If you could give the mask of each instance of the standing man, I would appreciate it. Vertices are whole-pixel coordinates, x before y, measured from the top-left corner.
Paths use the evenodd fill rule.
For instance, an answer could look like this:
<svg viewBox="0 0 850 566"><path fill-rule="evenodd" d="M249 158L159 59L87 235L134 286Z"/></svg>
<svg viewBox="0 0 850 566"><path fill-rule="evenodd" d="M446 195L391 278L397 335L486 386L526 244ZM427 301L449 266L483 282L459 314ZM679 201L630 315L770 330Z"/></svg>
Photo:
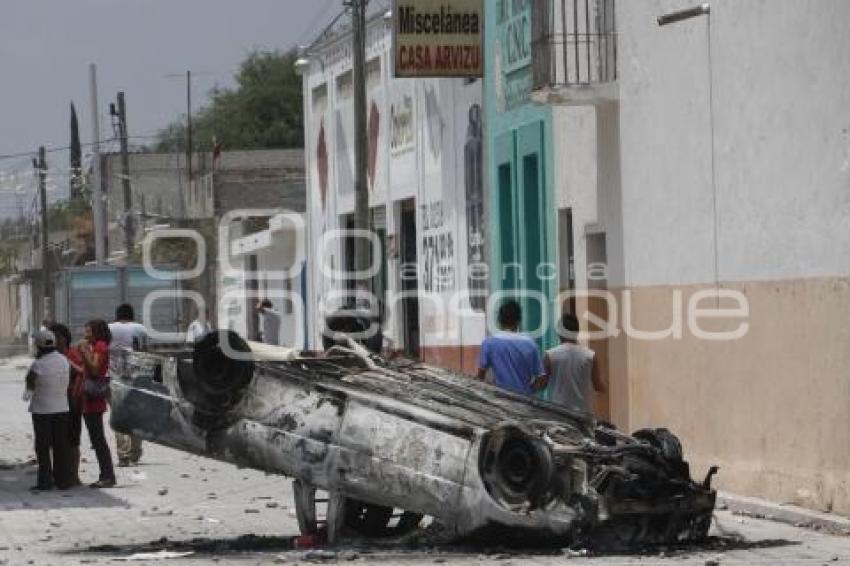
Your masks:
<svg viewBox="0 0 850 566"><path fill-rule="evenodd" d="M549 386L551 401L573 410L589 413L592 409L591 398L591 386L597 393L606 393L607 385L601 377L595 353L591 350L578 344L579 323L575 315L568 313L562 317L562 328L559 332L562 343L558 346L547 351L544 357L544 367L549 378Z"/></svg>
<svg viewBox="0 0 850 566"><path fill-rule="evenodd" d="M36 455L38 466L37 483L32 490L68 489L69 485L69 454L70 450L69 409L67 393L69 382L69 365L67 359L55 350L56 341L53 333L46 330L40 330L33 335L37 352L35 360L30 367L25 379L26 387L23 399L29 402L29 411L32 415Z"/></svg>
<svg viewBox="0 0 850 566"><path fill-rule="evenodd" d="M116 310L116 321L108 325L112 338L110 345L110 359L112 363L111 367L123 373L129 351L144 351L147 347L147 330L143 325L134 321L134 311L132 305L124 303L118 306ZM116 432L115 433L119 467L125 467L138 464L142 454L142 440L136 437Z"/></svg>
<svg viewBox="0 0 850 566"><path fill-rule="evenodd" d="M280 314L273 309L273 305L269 299L264 299L258 303L257 308L261 321L262 341L267 344L275 345L279 345L279 336L281 320Z"/></svg>
<svg viewBox="0 0 850 566"><path fill-rule="evenodd" d="M212 331L212 327L207 318L207 310L205 306L199 306L197 309L197 316L189 326L187 330L186 343L193 344L201 340L201 339Z"/></svg>
<svg viewBox="0 0 850 566"><path fill-rule="evenodd" d="M134 310L132 305L126 303L118 306L116 310L115 322L109 324L109 328L112 335L111 349L119 349L139 351L143 351L147 349L147 342L148 338L146 328L141 324L134 321Z"/></svg>
<svg viewBox="0 0 850 566"><path fill-rule="evenodd" d="M529 396L546 387L546 377L537 344L530 338L518 332L521 319L521 307L515 300L509 300L501 306L498 312L498 321L501 331L486 338L482 344L479 357L478 379L484 381L488 370L492 370L494 385L512 392Z"/></svg>

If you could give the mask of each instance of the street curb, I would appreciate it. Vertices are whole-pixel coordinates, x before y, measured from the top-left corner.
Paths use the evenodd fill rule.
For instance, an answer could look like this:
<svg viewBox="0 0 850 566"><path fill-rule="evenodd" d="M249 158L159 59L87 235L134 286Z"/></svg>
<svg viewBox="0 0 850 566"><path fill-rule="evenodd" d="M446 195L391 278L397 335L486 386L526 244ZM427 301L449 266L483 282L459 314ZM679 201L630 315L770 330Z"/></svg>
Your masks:
<svg viewBox="0 0 850 566"><path fill-rule="evenodd" d="M816 511L790 504L779 504L756 498L738 495L726 492L718 492L717 499L717 505L719 509L725 508L733 513L785 523L800 527L812 529L834 535L850 536L850 518L838 515Z"/></svg>
<svg viewBox="0 0 850 566"><path fill-rule="evenodd" d="M25 356L29 354L29 348L27 344L0 344L0 359L7 359L21 356Z"/></svg>

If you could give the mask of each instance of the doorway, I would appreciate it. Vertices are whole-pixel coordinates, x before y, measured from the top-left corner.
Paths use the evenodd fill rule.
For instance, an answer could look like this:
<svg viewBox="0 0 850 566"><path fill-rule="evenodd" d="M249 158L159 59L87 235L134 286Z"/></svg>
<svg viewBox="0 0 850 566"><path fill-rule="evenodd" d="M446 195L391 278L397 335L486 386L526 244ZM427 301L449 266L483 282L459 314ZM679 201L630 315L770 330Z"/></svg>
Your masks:
<svg viewBox="0 0 850 566"><path fill-rule="evenodd" d="M246 333L250 340L262 341L259 317L256 306L260 296L259 282L255 276L248 276L245 280L245 286L246 296L244 305L246 316ZM258 259L256 254L249 254L246 260L246 269L249 274L256 274L258 270Z"/></svg>
<svg viewBox="0 0 850 566"><path fill-rule="evenodd" d="M523 278L525 291L534 295L544 294L545 288L544 282L539 276L539 270L544 261L545 217L543 206L544 200L540 158L536 151L523 157L521 163L522 190L520 194L522 201L522 217L521 224L523 264ZM544 312L545 304L529 295L523 304L523 329L528 332L542 331L542 335L536 340L543 349L546 330Z"/></svg>
<svg viewBox="0 0 850 566"><path fill-rule="evenodd" d="M420 355L419 300L418 291L418 277L416 211L414 198L400 202L399 250L401 285L401 289L403 293L402 306L402 327L403 349L405 355L411 358L418 359Z"/></svg>
<svg viewBox="0 0 850 566"><path fill-rule="evenodd" d="M587 266L587 283L588 289L599 291L608 291L608 274L606 234L602 232L586 234ZM610 421L610 387L609 364L609 338L590 340L588 346L595 352L600 374L604 381L609 384L609 392L603 394L595 393L594 398L594 413L600 418ZM600 297L589 297L587 303L588 313L605 321L609 321L608 301Z"/></svg>
<svg viewBox="0 0 850 566"><path fill-rule="evenodd" d="M575 266L573 221L572 208L567 208L558 211L558 228L559 280L559 293L570 292L568 300L561 308L564 313L576 314L576 298L574 293L575 287Z"/></svg>
<svg viewBox="0 0 850 566"><path fill-rule="evenodd" d="M372 278L369 285L369 289L377 302L375 306L382 328L385 324L385 306L387 287L387 249L386 206L380 206L371 209L371 226L377 240L370 245L370 265L378 264L378 271Z"/></svg>

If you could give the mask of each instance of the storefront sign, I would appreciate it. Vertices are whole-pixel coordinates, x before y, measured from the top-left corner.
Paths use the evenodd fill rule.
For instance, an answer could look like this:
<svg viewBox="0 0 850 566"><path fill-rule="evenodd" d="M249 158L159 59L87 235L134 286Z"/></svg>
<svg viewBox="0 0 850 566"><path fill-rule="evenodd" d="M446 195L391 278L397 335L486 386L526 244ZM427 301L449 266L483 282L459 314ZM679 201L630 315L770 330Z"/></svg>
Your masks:
<svg viewBox="0 0 850 566"><path fill-rule="evenodd" d="M395 76L403 78L420 77L482 77L484 69L483 47L484 31L483 0L395 0L393 10L394 48Z"/></svg>
<svg viewBox="0 0 850 566"><path fill-rule="evenodd" d="M497 100L500 111L506 111L523 104L532 88L532 71L531 38L532 32L530 0L498 0L496 5L497 15L497 28L496 32L498 40L496 58L497 86Z"/></svg>

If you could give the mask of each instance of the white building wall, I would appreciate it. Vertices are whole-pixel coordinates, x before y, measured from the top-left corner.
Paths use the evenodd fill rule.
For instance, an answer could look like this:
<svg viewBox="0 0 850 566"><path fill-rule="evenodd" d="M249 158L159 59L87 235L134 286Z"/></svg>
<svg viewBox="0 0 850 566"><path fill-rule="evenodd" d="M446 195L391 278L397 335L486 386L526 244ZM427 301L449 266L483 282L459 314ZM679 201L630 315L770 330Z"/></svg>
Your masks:
<svg viewBox="0 0 850 566"><path fill-rule="evenodd" d="M243 235L244 228L240 222L234 222L231 228L230 239L224 250L229 253L228 265L220 265L218 284L218 294L220 298L219 325L223 328L229 328L249 338L254 338L249 331L249 319L255 316L256 303L262 299L269 299L281 318L278 344L299 349L309 349L306 326L309 313L304 297L306 270L306 227L303 217L297 214L284 213L270 218L267 229ZM256 258L256 271L251 273L251 256Z"/></svg>
<svg viewBox="0 0 850 566"><path fill-rule="evenodd" d="M303 350L306 346L304 322L306 312L297 300L293 301L292 294L301 295L301 282L300 277L293 278L268 276L260 279L259 284L259 291L262 297L267 298L272 302L274 310L280 314L281 322L278 344ZM261 272L271 274L289 268L292 264L285 260L292 256L292 251L283 237L277 238L275 244L257 252L258 267Z"/></svg>
<svg viewBox="0 0 850 566"><path fill-rule="evenodd" d="M601 223L598 204L597 142L595 112L592 107L554 107L553 112L553 142L555 149L553 188L558 209L572 208L575 269L575 277L578 288L586 288L587 272L585 226ZM565 234L558 234L559 246L563 247ZM561 280L561 288L565 288L566 282ZM565 261L565 257L560 257L560 261Z"/></svg>
<svg viewBox="0 0 850 566"><path fill-rule="evenodd" d="M714 282L714 210L711 179L712 123L714 131L714 164L716 173L719 280L724 281L779 279L850 273L850 73L850 36L846 32L850 3L837 0L712 1L711 7L712 80L709 84L707 17L659 28L654 20L658 15L685 5L679 1L618 2L623 180L627 276L630 285ZM715 102L710 104L711 83Z"/></svg>
<svg viewBox="0 0 850 566"><path fill-rule="evenodd" d="M420 329L423 348L453 348L480 343L484 335L484 314L470 311L468 301L460 301L461 308L452 307L451 295L467 286L469 257L465 164L465 145L469 139L471 107L482 104L481 81L470 83L455 79L395 79L392 75L390 24L380 19L370 22L367 37L367 63L380 59L380 73L368 82L369 127L377 129L374 163L370 163L370 207L385 207L387 236L399 243L398 206L407 199L415 199L420 290L427 297L420 302ZM312 280L309 300L315 313L327 312L337 306L325 304L334 290L341 290L341 283L323 275L320 262L338 267L342 264L342 251L337 244L326 250L320 250L321 235L339 227L340 215L354 213L354 140L350 97L342 96L338 84L350 69L349 37L342 37L316 48L310 55L311 63L305 74L305 133L308 185L308 219L310 234L309 270ZM400 313L391 311L384 333L396 346L402 342ZM388 262L388 288L390 295L400 292L399 259L391 256ZM428 292L436 293L446 307L434 310L427 299ZM320 345L321 322L310 333L315 348ZM435 269L447 275L443 284L433 284ZM317 96L326 87L326 95Z"/></svg>
<svg viewBox="0 0 850 566"><path fill-rule="evenodd" d="M682 336L652 341L628 337L621 365L628 382L618 423L629 429L665 425L681 435L696 473L715 463L720 466L719 484L723 489L850 514L850 452L850 424L848 378L850 331L846 322L850 299L850 78L849 3L839 0L714 0L709 18L704 16L661 28L656 23L657 15L692 5L681 0L618 1L617 6L625 286L631 293L632 324L644 331L670 328L674 304L686 309L694 293L719 286L740 293L746 306L745 318L705 323L710 330L731 330L746 322L746 334L733 340L711 341L697 337L686 324ZM726 308L731 304L705 301L700 308Z"/></svg>

